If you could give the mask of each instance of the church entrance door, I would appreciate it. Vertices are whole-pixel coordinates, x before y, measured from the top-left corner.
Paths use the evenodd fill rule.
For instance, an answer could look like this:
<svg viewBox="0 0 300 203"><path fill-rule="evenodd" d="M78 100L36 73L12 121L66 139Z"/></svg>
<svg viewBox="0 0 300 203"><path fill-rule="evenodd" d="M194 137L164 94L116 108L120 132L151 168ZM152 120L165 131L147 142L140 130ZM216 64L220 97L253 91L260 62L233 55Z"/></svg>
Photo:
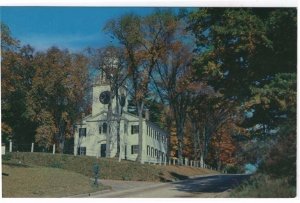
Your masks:
<svg viewBox="0 0 300 203"><path fill-rule="evenodd" d="M106 144L101 144L100 149L101 158L102 157L106 157Z"/></svg>

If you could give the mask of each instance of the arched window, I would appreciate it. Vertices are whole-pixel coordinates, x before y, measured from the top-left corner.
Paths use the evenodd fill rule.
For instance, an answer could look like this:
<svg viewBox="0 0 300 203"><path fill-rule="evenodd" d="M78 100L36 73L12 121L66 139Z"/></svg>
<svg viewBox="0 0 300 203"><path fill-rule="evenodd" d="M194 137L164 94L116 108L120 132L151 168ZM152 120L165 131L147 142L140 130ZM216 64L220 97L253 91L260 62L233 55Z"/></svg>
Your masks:
<svg viewBox="0 0 300 203"><path fill-rule="evenodd" d="M147 154L149 157L150 153L150 147L151 146L147 145Z"/></svg>
<svg viewBox="0 0 300 203"><path fill-rule="evenodd" d="M155 148L151 147L151 157L154 157L154 149Z"/></svg>

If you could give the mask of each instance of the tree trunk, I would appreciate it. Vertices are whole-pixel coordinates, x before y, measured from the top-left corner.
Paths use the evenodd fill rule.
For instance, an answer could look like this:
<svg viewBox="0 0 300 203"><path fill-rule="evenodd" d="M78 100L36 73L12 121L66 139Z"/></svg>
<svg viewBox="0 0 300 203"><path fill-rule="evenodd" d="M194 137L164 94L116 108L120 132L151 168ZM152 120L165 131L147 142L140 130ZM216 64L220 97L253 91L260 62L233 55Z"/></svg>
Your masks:
<svg viewBox="0 0 300 203"><path fill-rule="evenodd" d="M222 166L222 163L220 158L221 152L221 135L217 134L218 148L216 151L217 166L217 170L220 171Z"/></svg>
<svg viewBox="0 0 300 203"><path fill-rule="evenodd" d="M61 118L60 120L59 125L59 139L58 148L60 153L62 154L64 151L65 135L64 137L65 131L64 133L65 129L64 122Z"/></svg>
<svg viewBox="0 0 300 203"><path fill-rule="evenodd" d="M142 115L143 111L144 104L143 100L139 106L139 103L137 107L138 109L139 123L139 127L138 138L139 136L138 142L139 146L139 150L137 158L137 161L143 164L144 162L143 158L142 160L143 146L142 147L143 143L143 127L142 129L143 123L143 113Z"/></svg>
<svg viewBox="0 0 300 203"><path fill-rule="evenodd" d="M167 118L167 127L169 134L169 136L167 136L167 154L168 160L171 156L171 134L170 134L172 126L172 122L170 118L169 117L168 115Z"/></svg>
<svg viewBox="0 0 300 203"><path fill-rule="evenodd" d="M179 124L177 128L178 142L178 164L181 165L182 165L183 157L183 152L184 144L183 140L184 136L183 127L184 126L183 121L180 117L178 122Z"/></svg>
<svg viewBox="0 0 300 203"><path fill-rule="evenodd" d="M115 157L119 159L119 163L121 160L121 151L120 134L120 126L121 116L119 104L119 99L118 88L119 90L118 85L115 90L116 106L116 113L115 111L117 118L117 152Z"/></svg>
<svg viewBox="0 0 300 203"><path fill-rule="evenodd" d="M112 121L112 104L111 99L108 105L107 120L107 126L108 128L106 134L106 157L109 158L110 158L111 150L111 137L112 127L111 123L112 125L111 119Z"/></svg>
<svg viewBox="0 0 300 203"><path fill-rule="evenodd" d="M206 132L206 128L204 125L203 130L203 134L202 138L203 138L202 142L201 151L201 160L199 161L202 161L202 167L204 167L205 163L206 156L207 146Z"/></svg>

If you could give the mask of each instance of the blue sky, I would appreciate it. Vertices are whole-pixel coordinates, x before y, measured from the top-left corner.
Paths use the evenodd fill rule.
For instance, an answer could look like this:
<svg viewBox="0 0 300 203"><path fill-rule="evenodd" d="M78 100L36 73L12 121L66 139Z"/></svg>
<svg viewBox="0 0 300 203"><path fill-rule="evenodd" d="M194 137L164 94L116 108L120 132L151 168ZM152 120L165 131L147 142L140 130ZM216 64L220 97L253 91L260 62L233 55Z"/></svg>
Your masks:
<svg viewBox="0 0 300 203"><path fill-rule="evenodd" d="M101 30L108 20L118 17L126 13L133 12L140 15L146 15L152 12L155 8L139 7L118 7L111 8L109 7L1 7L1 21L5 23L10 29L13 36L14 37L21 41L22 44L30 44L37 50L45 50L50 47L55 45L61 48L67 48L74 52L79 51L87 47L98 48L110 43L111 38Z"/></svg>

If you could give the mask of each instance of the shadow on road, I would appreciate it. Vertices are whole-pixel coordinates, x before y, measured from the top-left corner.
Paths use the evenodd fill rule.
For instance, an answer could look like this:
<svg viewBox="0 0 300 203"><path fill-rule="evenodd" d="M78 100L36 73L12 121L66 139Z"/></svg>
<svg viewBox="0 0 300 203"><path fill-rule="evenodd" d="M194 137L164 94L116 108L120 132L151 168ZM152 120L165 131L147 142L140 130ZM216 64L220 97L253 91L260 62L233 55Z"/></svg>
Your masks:
<svg viewBox="0 0 300 203"><path fill-rule="evenodd" d="M250 177L250 175L214 175L216 176L202 177L196 178L192 180L189 180L171 183L175 185L176 185L176 190L194 193L211 193L222 192L238 185L242 182Z"/></svg>

